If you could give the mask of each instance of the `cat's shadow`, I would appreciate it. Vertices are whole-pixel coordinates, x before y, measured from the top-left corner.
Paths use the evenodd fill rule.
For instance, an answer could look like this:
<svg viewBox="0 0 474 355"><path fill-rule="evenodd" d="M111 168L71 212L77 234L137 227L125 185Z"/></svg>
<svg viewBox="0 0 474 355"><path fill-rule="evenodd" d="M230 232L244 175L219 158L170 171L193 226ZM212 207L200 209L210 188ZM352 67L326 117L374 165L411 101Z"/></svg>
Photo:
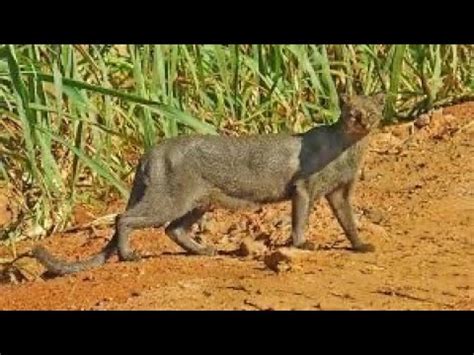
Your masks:
<svg viewBox="0 0 474 355"><path fill-rule="evenodd" d="M175 257L182 256L191 257L200 255L193 254L185 251L165 251L161 253L153 253L145 254L141 256L141 260L155 259L164 256L168 256ZM351 247L331 244L333 245L320 245L316 247L315 252L340 251L351 251ZM239 248L231 250L220 250L216 251L216 256L235 257L242 257L241 253ZM59 276L55 274L47 271L42 274L42 278L46 280L54 279ZM284 247L288 247L291 245L287 243L283 243L281 244L273 245L273 250ZM267 270L264 266L261 270Z"/></svg>

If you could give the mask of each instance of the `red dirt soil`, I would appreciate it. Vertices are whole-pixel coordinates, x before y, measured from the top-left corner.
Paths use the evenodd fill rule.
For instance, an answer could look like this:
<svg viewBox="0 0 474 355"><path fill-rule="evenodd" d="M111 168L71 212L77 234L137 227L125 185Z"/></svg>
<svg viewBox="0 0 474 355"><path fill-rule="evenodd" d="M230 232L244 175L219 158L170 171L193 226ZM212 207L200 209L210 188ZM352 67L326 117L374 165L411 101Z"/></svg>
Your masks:
<svg viewBox="0 0 474 355"><path fill-rule="evenodd" d="M283 309L474 309L473 272L474 190L474 101L435 112L419 120L421 128L414 127L411 123L385 128L374 135L361 180L357 186L354 198L355 211L360 221L361 238L375 245L377 251L361 255L348 250L348 243L325 201L318 202L310 218L308 238L319 246L315 252L290 253L288 267L277 272L270 269L261 256L239 256L235 252L244 238L257 240L273 251L290 237L290 203L263 206L259 211L232 211L218 210L208 213L199 237L215 245L222 253L215 257L188 256L165 236L162 229L137 231L132 238L132 244L145 258L137 262L120 262L114 257L102 267L65 277L47 278L42 275L43 269L31 258L23 259L22 267L34 275L16 284L4 280L0 285L0 309L82 309L236 309L240 310ZM113 233L112 227L99 228L56 234L42 242L53 254L72 260L96 253ZM87 213L87 207L76 210L76 223L83 223L97 217ZM17 244L18 253L29 250L34 242L24 241ZM4 246L0 248L0 259L11 258L11 250ZM120 212L125 204L121 203L109 208L114 212Z"/></svg>

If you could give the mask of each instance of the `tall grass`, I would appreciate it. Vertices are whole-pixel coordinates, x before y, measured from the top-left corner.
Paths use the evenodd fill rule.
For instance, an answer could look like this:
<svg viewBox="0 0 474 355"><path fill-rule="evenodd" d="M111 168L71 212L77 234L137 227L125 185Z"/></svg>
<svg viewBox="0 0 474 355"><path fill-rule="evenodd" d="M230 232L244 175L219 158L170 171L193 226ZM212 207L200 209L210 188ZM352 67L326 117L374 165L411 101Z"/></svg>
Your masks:
<svg viewBox="0 0 474 355"><path fill-rule="evenodd" d="M9 45L0 47L0 184L7 184L15 193L24 217L32 218L31 223L50 231L63 228L67 222L73 204L87 196L104 198L116 194L126 197L133 169L140 154L162 138L195 132L207 134L232 134L305 130L315 123L336 121L339 115L338 92L371 94L382 90L388 94L385 116L387 121L411 117L453 97L472 95L474 88L473 46L464 45L123 45Z"/></svg>

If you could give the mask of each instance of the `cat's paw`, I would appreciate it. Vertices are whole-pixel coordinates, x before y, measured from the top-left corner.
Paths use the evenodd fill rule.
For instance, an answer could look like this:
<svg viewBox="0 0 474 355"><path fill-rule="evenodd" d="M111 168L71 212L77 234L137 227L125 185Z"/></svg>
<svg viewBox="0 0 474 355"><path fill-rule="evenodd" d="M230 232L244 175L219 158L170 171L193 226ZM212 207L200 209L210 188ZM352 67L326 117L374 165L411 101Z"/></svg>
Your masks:
<svg viewBox="0 0 474 355"><path fill-rule="evenodd" d="M119 252L119 259L120 261L135 262L140 260L141 258L141 257L137 252L133 251L125 254L122 253L121 255Z"/></svg>
<svg viewBox="0 0 474 355"><path fill-rule="evenodd" d="M369 243L358 243L360 244L353 245L352 250L356 252L363 253L374 252L375 250L375 246Z"/></svg>
<svg viewBox="0 0 474 355"><path fill-rule="evenodd" d="M196 252L196 254L200 255L209 256L215 256L217 253L216 249L214 247L208 246L204 246L203 248Z"/></svg>
<svg viewBox="0 0 474 355"><path fill-rule="evenodd" d="M293 247L297 248L297 249L313 251L316 250L316 247L315 243L309 241L305 241L304 243L297 245L293 245Z"/></svg>

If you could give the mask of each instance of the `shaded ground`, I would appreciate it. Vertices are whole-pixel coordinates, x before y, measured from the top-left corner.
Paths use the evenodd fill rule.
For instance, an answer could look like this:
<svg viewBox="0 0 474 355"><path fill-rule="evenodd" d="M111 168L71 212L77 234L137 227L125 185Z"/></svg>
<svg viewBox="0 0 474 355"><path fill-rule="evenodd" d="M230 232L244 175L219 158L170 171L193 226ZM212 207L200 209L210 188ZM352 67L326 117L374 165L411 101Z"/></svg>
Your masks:
<svg viewBox="0 0 474 355"><path fill-rule="evenodd" d="M319 245L318 251L292 254L286 268L279 272L272 271L260 257L242 257L233 253L245 238L255 240L271 249L285 241L290 234L289 203L263 207L260 211L231 212L220 210L209 213L200 237L216 245L223 254L212 258L186 255L159 230L136 231L131 244L148 257L133 263L120 263L114 258L103 267L74 275L49 279L35 276L43 271L34 260L22 259L23 274L32 271L31 280L15 284L4 282L0 285L0 309L406 309L474 309L473 273L474 249L474 103L465 103L433 114L428 125L412 129L406 124L386 129L374 136L363 177L357 187L354 202L360 221L361 237L377 246L374 253L356 254L346 249L348 244L325 202L319 202L311 216L308 237ZM112 233L112 229L99 227L58 235L44 240L43 244L56 254L73 259L97 252ZM77 223L82 223L97 218L83 209L76 212ZM0 247L0 259L12 257L9 248ZM19 252L29 250L33 242L26 241L17 246ZM110 206L111 212L119 212L124 205ZM428 123L425 117L419 121L420 125Z"/></svg>

